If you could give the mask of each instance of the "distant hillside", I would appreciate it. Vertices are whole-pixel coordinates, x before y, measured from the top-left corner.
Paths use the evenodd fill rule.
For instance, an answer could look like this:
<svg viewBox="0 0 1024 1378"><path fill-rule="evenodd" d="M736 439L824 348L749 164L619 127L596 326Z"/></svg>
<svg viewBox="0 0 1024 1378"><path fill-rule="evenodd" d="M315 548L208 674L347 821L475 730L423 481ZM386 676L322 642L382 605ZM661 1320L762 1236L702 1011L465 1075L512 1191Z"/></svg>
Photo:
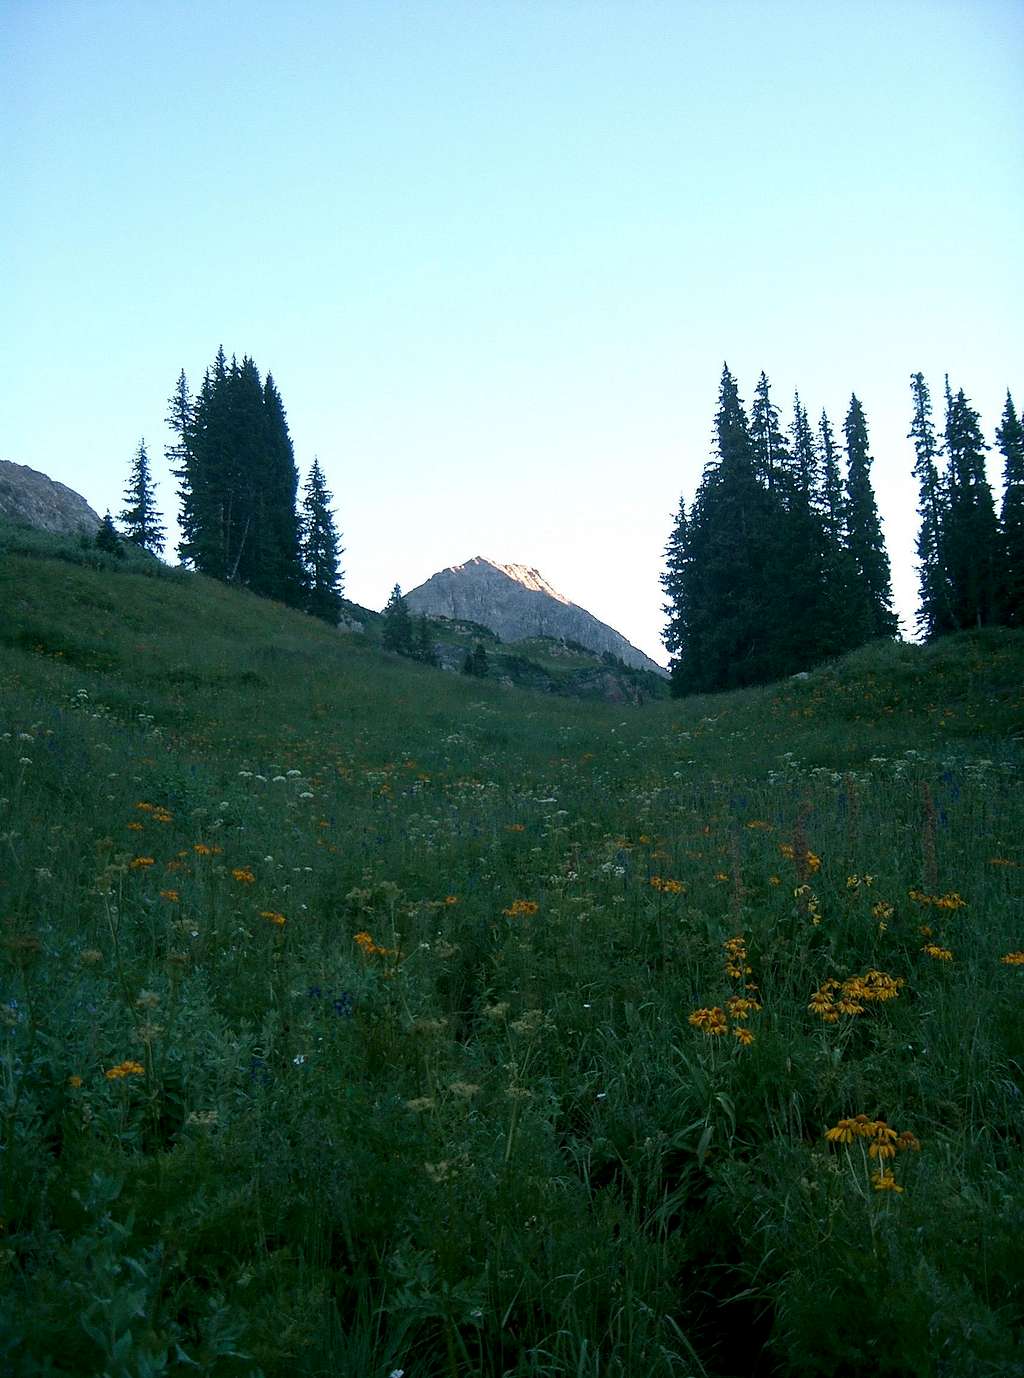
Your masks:
<svg viewBox="0 0 1024 1378"><path fill-rule="evenodd" d="M411 610L432 616L474 622L490 629L506 643L541 637L574 643L598 654L607 653L628 666L662 675L666 672L619 633L554 589L537 570L516 564L502 565L479 555L461 565L447 567L404 596Z"/></svg>

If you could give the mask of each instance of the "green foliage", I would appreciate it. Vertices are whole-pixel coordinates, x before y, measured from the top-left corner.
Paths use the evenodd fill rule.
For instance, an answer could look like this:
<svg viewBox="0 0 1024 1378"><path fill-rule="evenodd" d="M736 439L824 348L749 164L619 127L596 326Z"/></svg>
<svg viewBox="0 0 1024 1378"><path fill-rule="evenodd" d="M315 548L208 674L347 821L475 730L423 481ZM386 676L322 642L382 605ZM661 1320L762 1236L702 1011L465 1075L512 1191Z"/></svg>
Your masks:
<svg viewBox="0 0 1024 1378"><path fill-rule="evenodd" d="M486 650L481 642L476 642L472 649L466 653L462 668L462 673L475 678L486 678L489 673L489 663Z"/></svg>
<svg viewBox="0 0 1024 1378"><path fill-rule="evenodd" d="M331 507L333 499L316 458L314 459L304 492L300 516L300 552L304 607L310 613L333 625L337 625L342 609L342 580L339 563L342 550Z"/></svg>
<svg viewBox="0 0 1024 1378"><path fill-rule="evenodd" d="M855 630L853 644L859 644L878 637L892 637L898 633L898 620L893 610L890 568L870 476L872 460L869 451L867 424L860 401L853 394L844 424L847 458L845 508L846 546L853 569L852 606L846 611Z"/></svg>
<svg viewBox="0 0 1024 1378"><path fill-rule="evenodd" d="M115 528L109 510L105 515L95 535L94 542L96 549L119 558L123 556L123 547Z"/></svg>
<svg viewBox="0 0 1024 1378"><path fill-rule="evenodd" d="M1024 1214L1021 966L1002 960L1020 948L1023 634L992 628L916 646L876 642L798 681L632 710L510 691L385 655L370 641L198 575L119 577L9 542L0 532L0 920L0 1369L16 1378L159 1375L504 1378L852 1374L1012 1376L1021 1366ZM917 1137L888 1167L903 1192L874 1190L866 1141L829 1143L824 1131L859 1113ZM814 991L874 969L903 982L894 998L827 1022L809 1007ZM760 1005L717 1036L689 1020L742 992ZM746 954L735 977L724 944L742 935Z"/></svg>
<svg viewBox="0 0 1024 1378"><path fill-rule="evenodd" d="M221 347L194 400L183 372L170 399L168 421L177 438L168 451L180 483L182 539L178 547L181 558L197 571L225 581L238 582L255 592L297 607L303 599L296 501L298 477L282 400L269 372L264 384L252 359L228 362Z"/></svg>
<svg viewBox="0 0 1024 1378"><path fill-rule="evenodd" d="M1002 624L1013 627L1024 627L1024 429L1015 409L1012 397L1008 392L1000 426L996 431L997 444L1003 456L1003 495L1001 511L1001 542L998 597Z"/></svg>
<svg viewBox="0 0 1024 1378"><path fill-rule="evenodd" d="M396 584L383 611L382 640L384 645L388 650L404 656L412 656L415 648L413 624L407 603L402 595L400 586Z"/></svg>
<svg viewBox="0 0 1024 1378"><path fill-rule="evenodd" d="M156 507L155 486L151 478L148 455L143 437L133 458L128 484L124 496L126 504L119 517L125 539L156 556L160 555L164 547L165 531L160 514Z"/></svg>
<svg viewBox="0 0 1024 1378"><path fill-rule="evenodd" d="M825 415L817 436L797 395L789 442L784 438L765 374L760 375L749 426L734 377L724 369L716 423L716 456L707 466L691 510L681 501L666 551L664 643L672 655L672 689L676 696L760 683L799 671L876 637L896 633L888 563L869 476L866 421L855 397L846 425L849 466L844 493L832 429Z"/></svg>

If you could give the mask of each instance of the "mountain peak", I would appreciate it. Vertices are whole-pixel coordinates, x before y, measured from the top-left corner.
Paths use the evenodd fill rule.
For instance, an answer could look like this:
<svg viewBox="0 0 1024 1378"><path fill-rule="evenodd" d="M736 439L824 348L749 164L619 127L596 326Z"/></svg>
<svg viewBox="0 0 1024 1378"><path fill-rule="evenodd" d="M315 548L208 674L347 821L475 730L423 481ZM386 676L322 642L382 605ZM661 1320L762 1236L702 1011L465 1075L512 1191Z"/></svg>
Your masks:
<svg viewBox="0 0 1024 1378"><path fill-rule="evenodd" d="M513 642L540 636L574 642L598 654L607 653L634 667L665 674L664 670L620 634L557 591L536 568L516 563L503 564L480 555L460 564L447 567L404 596L409 607L417 613L475 622L493 631L502 641Z"/></svg>

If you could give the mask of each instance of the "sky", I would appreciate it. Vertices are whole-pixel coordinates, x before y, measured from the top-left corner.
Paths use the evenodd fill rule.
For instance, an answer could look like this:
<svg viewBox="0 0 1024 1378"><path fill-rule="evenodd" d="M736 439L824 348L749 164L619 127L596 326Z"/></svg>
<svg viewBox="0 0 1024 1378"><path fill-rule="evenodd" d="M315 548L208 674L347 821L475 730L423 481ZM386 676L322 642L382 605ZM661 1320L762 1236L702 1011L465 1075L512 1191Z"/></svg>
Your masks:
<svg viewBox="0 0 1024 1378"><path fill-rule="evenodd" d="M164 459L166 401L182 368L196 386L219 346L272 372L285 403L301 475L319 457L343 535L345 595L369 608L474 555L536 567L556 587L661 661L663 551L681 495L691 501L707 457L723 362L748 402L763 368L787 422L795 389L814 418L825 407L838 430L854 392L866 411L898 611L912 631L916 592L909 374L923 371L940 414L944 374L973 401L990 442L1008 390L1024 405L1021 250L1024 243L1024 8L1017 0L735 3L731 0L245 0L115 0L0 0L0 457L38 469L116 514L139 437L145 437L165 514L178 506ZM1001 457L992 454L989 471L998 497Z"/></svg>

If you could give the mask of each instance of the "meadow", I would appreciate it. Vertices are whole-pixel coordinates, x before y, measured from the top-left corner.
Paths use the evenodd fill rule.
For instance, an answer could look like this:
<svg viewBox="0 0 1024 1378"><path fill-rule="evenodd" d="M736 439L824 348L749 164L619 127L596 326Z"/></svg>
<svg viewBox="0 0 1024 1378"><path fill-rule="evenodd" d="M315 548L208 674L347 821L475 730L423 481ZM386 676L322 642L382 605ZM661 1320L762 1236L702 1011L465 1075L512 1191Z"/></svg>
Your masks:
<svg viewBox="0 0 1024 1378"><path fill-rule="evenodd" d="M406 663L301 615L200 578L0 532L0 1370L9 1375L385 1378L784 1378L788 1375L1024 1376L1024 914L1024 633L966 633L926 647L876 644L800 679L754 691L626 708L547 697Z"/></svg>

